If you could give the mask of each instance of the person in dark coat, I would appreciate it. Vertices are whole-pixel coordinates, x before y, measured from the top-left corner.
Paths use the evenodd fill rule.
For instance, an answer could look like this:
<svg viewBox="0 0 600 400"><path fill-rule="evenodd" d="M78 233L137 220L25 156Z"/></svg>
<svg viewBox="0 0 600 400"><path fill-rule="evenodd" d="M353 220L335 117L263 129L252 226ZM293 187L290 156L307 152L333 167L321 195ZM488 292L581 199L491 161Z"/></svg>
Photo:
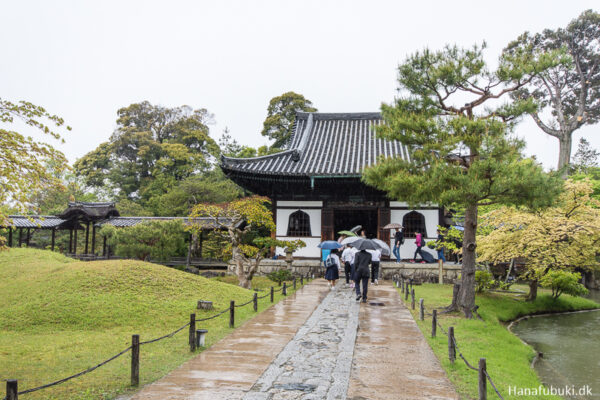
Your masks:
<svg viewBox="0 0 600 400"><path fill-rule="evenodd" d="M339 253L337 249L332 249L331 252L326 260L326 266L325 278L328 282L332 291L335 287L336 282L339 278L340 260L338 254ZM333 262L327 262L330 258Z"/></svg>
<svg viewBox="0 0 600 400"><path fill-rule="evenodd" d="M369 265L370 265L372 258L371 254L365 250L362 250L356 253L354 265L355 265L355 287L357 296L356 299L358 301L362 298L362 302L365 303L367 299L368 283L370 275ZM362 295L360 284L362 281Z"/></svg>
<svg viewBox="0 0 600 400"><path fill-rule="evenodd" d="M401 262L400 250L400 246L404 243L404 235L403 228L401 228L396 231L394 238L394 244L393 253L396 258L396 262L399 263Z"/></svg>

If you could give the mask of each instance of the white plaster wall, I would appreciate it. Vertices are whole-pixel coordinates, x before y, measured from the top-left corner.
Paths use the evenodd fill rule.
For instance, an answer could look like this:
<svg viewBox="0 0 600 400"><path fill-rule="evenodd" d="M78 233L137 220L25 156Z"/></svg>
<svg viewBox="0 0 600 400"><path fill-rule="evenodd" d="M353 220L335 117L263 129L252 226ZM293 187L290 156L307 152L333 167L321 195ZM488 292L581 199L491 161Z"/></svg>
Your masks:
<svg viewBox="0 0 600 400"><path fill-rule="evenodd" d="M289 216L293 213L299 210L303 211L309 215L310 220L311 236L321 236L321 209L304 209L300 208L296 209L281 209L277 208L276 221L277 221L276 228L276 233L277 237L286 235L289 221Z"/></svg>
<svg viewBox="0 0 600 400"><path fill-rule="evenodd" d="M437 238L436 233L437 226L439 223L439 214L438 210L424 210L416 209L416 211L424 215L426 228L428 237L425 237L425 241L435 240ZM413 238L405 238L405 243L401 245L400 254L402 259L412 259L416 250L415 239ZM391 210L391 223L397 223L402 224L402 222L404 215L414 210ZM421 249L430 253L437 259L437 251L424 247ZM394 243L393 233L390 236L390 247L392 247Z"/></svg>
<svg viewBox="0 0 600 400"><path fill-rule="evenodd" d="M283 209L277 208L276 213L276 235L278 240L294 240L299 239L307 243L305 247L294 252L294 256L303 257L312 257L316 258L320 257L320 250L317 246L321 241L321 209L303 209L300 207L297 209ZM298 210L302 210L308 214L310 219L311 237L290 237L286 236L290 215ZM323 202L284 202L280 201L276 204L283 206L292 206L296 205L313 206L320 206ZM284 255L283 248L276 248L276 254L280 255ZM296 203L294 204L286 204L288 203Z"/></svg>
<svg viewBox="0 0 600 400"><path fill-rule="evenodd" d="M277 240L293 240L300 239L306 243L306 247L305 247L294 252L294 257L303 257L320 258L321 254L321 249L316 246L321 242L320 238L295 237L277 236ZM276 251L276 255L285 255L284 249L277 246Z"/></svg>

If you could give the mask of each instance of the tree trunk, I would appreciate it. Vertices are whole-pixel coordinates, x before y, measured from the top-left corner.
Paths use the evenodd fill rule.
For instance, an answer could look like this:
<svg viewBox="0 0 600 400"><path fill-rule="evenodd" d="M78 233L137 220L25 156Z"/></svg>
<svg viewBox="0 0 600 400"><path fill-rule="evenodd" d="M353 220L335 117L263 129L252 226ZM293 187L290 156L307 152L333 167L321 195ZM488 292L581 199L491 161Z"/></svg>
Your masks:
<svg viewBox="0 0 600 400"><path fill-rule="evenodd" d="M571 153L572 145L572 132L564 132L559 139L559 151L558 170L562 170L561 175L562 179L566 179L568 174L568 166L570 162Z"/></svg>
<svg viewBox="0 0 600 400"><path fill-rule="evenodd" d="M529 282L529 292L527 296L526 301L535 301L537 297L538 281L539 280L535 279Z"/></svg>
<svg viewBox="0 0 600 400"><path fill-rule="evenodd" d="M478 205L469 205L465 212L465 220L463 246L463 263L461 273L461 284L458 301L459 309L464 313L467 318L472 318L472 311L475 305L475 281L476 259L476 239L477 223Z"/></svg>

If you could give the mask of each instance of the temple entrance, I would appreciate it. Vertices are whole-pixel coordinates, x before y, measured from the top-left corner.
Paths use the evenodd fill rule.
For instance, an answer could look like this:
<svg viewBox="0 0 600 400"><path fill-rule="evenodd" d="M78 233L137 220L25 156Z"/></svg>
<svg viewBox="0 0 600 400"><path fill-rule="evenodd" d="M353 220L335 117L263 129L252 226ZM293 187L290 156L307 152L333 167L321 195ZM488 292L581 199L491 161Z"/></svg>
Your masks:
<svg viewBox="0 0 600 400"><path fill-rule="evenodd" d="M348 230L360 224L366 231L367 238L376 238L378 231L378 222L377 209L350 209L334 209L334 214L333 218L334 222L334 238L340 237L337 232L344 230Z"/></svg>

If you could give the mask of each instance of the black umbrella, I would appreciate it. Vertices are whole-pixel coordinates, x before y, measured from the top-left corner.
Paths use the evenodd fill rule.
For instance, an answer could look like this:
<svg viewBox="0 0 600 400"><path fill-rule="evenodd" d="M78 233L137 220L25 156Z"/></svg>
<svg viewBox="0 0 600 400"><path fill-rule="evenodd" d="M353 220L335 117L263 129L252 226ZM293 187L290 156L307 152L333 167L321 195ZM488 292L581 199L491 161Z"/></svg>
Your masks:
<svg viewBox="0 0 600 400"><path fill-rule="evenodd" d="M381 248L381 246L380 246L372 240L368 239L361 239L354 241L352 244L353 247L359 250L377 250Z"/></svg>

